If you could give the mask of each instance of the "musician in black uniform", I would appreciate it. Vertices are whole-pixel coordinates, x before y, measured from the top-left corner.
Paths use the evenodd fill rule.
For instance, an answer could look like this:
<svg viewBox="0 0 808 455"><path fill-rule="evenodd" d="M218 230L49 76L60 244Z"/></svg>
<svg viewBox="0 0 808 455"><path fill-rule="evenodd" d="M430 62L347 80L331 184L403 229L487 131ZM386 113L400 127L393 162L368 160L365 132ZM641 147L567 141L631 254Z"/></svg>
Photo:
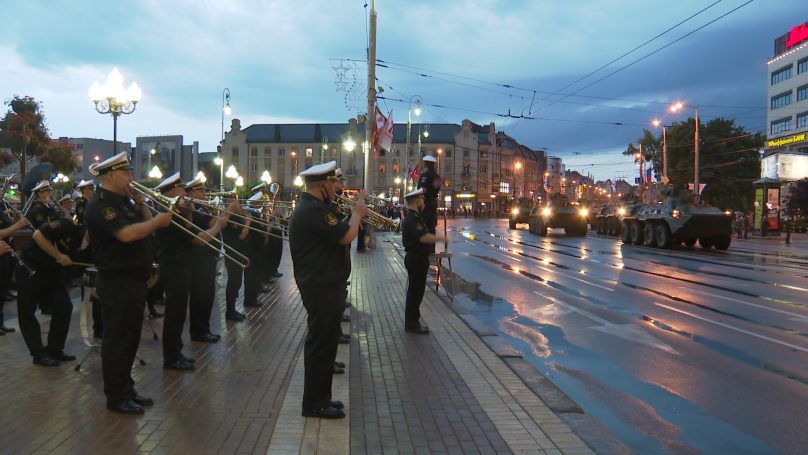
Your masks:
<svg viewBox="0 0 808 455"><path fill-rule="evenodd" d="M93 181L81 180L77 185L77 189L81 192L81 196L75 199L75 219L77 224L84 224L84 219L87 202L92 199L95 193L95 186Z"/></svg>
<svg viewBox="0 0 808 455"><path fill-rule="evenodd" d="M246 319L246 314L239 312L236 308L236 301L243 282L243 277L245 273L242 267L230 260L225 260L225 267L227 271L227 280L225 292L226 306L225 320L240 322ZM223 237L226 244L245 256L247 255L247 238L252 231L247 227L239 226L233 223L228 223L226 227L222 230ZM239 208L233 212L238 214L237 221L247 226L251 226L252 222L250 217L246 215L246 212L239 207Z"/></svg>
<svg viewBox="0 0 808 455"><path fill-rule="evenodd" d="M261 248L263 253L259 255L260 263L253 263L251 258L250 266L260 265L260 270L261 292L267 292L271 289L269 283L275 278L273 272L276 267L274 264L275 260L274 253L273 237L267 235ZM270 215L271 207L268 205L272 197L266 182L262 182L251 189L255 198L256 194L260 194L260 198L255 199L261 201L261 222L270 219ZM269 226L267 226L265 231L270 232Z"/></svg>
<svg viewBox="0 0 808 455"><path fill-rule="evenodd" d="M346 247L358 234L360 220L366 215L367 209L364 203L364 193L360 192L360 199L352 208L352 214L349 222L341 222L331 210L330 205L335 196L335 161L305 169L300 175L306 182L306 191L301 194L299 203L292 216L290 226L290 246L295 278L307 315L307 334L304 347L304 390L302 404L302 415L306 417L333 418L345 418L342 402L332 400L331 392L332 376L337 349L337 339L340 329L340 316L343 310L346 294L345 285L350 275L349 251Z"/></svg>
<svg viewBox="0 0 808 455"><path fill-rule="evenodd" d="M191 285L191 269L193 253L192 235L172 224L155 232L159 245L158 253L161 279L165 290L165 315L162 341L163 347L164 369L186 371L194 370L194 360L182 353L182 333L187 312ZM182 218L190 220L195 206L181 196L187 195L179 172L163 180L155 189L170 198L181 197L176 206ZM188 230L193 228L192 223L179 220Z"/></svg>
<svg viewBox="0 0 808 455"><path fill-rule="evenodd" d="M18 318L21 332L35 364L43 366L58 366L60 361L71 361L76 359L74 355L66 354L64 350L73 308L66 283L67 275L60 272L73 264L71 257L88 246L89 240L85 238L85 230L66 218L61 218L42 225L22 247L20 257L27 266L18 265L16 270ZM52 314L48 334L48 344L46 348L42 343L40 325L35 315L36 302L49 301Z"/></svg>
<svg viewBox="0 0 808 455"><path fill-rule="evenodd" d="M261 213L264 199L262 193L258 192L251 196L247 201L251 206L246 212L245 216L251 218L251 226L258 229L256 230L250 229L246 238L246 254L250 262L250 266L244 269L244 291L243 304L245 308L250 307L261 307L262 305L258 300L258 296L261 291L268 292L269 288L262 288L262 279L265 274L265 270L267 239L268 235L258 231L266 231L266 225L262 224Z"/></svg>
<svg viewBox="0 0 808 455"><path fill-rule="evenodd" d="M10 242L10 237L18 230L28 225L28 220L24 217L18 217L14 222L6 211L0 210L0 336L16 331L15 328L4 326L4 321L3 306L5 302L4 297L9 288L11 275L10 273L13 269L12 254L8 254L13 251L7 242Z"/></svg>
<svg viewBox="0 0 808 455"><path fill-rule="evenodd" d="M425 291L426 281L429 265L429 256L432 251L430 247L439 241L448 242L448 237L431 233L421 214L425 208L424 190L420 188L405 195L408 208L407 215L402 226L402 242L405 249L405 266L408 272L408 283L405 308L405 331L409 333L428 334L430 329L420 323L420 305Z"/></svg>
<svg viewBox="0 0 808 455"><path fill-rule="evenodd" d="M33 188L31 197L35 199L25 215L31 223L33 229L38 229L44 224L60 218L60 214L53 200L53 191L48 180L41 181Z"/></svg>
<svg viewBox="0 0 808 455"><path fill-rule="evenodd" d="M191 280L193 284L190 288L189 301L189 324L191 340L203 342L217 342L222 336L210 332L210 319L215 298L216 288L216 269L218 261L218 252L204 243L201 238L194 238L191 271ZM192 221L201 231L212 237L221 238L220 232L227 224L231 212L238 209L238 203L234 201L221 217L217 217L209 208L201 205L194 210ZM204 181L200 176L184 185L189 198L205 200L205 190Z"/></svg>
<svg viewBox="0 0 808 455"><path fill-rule="evenodd" d="M436 234L438 199L439 193L442 183L442 179L435 169L436 163L435 157L431 155L425 155L423 158L423 163L426 170L421 174L416 189L422 188L424 191L424 207L421 216L431 234ZM434 252L434 246L430 246L430 252Z"/></svg>
<svg viewBox="0 0 808 455"><path fill-rule="evenodd" d="M130 198L129 184L132 180L131 168L125 151L102 162L90 165L90 173L99 176L101 184L92 200L88 201L85 221L90 236L93 260L98 270L96 288L104 308L103 315L105 328L102 345L102 366L107 409L116 412L128 414L143 414L142 406L153 405L153 399L136 393L131 371L140 340L147 289L146 282L150 275L154 256L151 234L159 227L167 226L171 221L171 213L161 213L153 218L149 208L143 204L143 195L135 194Z"/></svg>
<svg viewBox="0 0 808 455"><path fill-rule="evenodd" d="M61 218L66 218L72 220L74 207L74 202L69 193L62 196L57 202L57 209L59 212Z"/></svg>

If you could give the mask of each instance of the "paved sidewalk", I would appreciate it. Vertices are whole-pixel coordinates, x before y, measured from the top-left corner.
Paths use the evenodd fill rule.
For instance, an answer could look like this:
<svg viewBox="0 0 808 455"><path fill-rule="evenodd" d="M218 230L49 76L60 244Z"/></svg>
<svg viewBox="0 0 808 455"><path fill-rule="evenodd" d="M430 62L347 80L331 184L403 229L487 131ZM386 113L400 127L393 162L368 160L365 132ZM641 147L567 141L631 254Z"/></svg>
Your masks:
<svg viewBox="0 0 808 455"><path fill-rule="evenodd" d="M79 373L72 370L73 362L54 369L33 366L19 332L0 337L0 453L80 453L84 454L177 453L379 454L384 453L523 453L527 454L588 453L592 451L476 333L429 289L422 307L423 319L433 332L428 337L403 332L403 304L406 280L399 235L378 233L376 250L354 255L350 292L352 321L342 326L353 337L350 345L341 345L338 358L346 362L346 374L334 376L334 398L345 402L348 419L334 420L305 419L299 415L302 392L302 344L305 331L305 315L292 275L288 247L282 264L284 276L261 298L262 308L249 311L249 321L242 323L224 322L222 297L211 328L223 336L218 344L189 342L186 327L186 352L197 359L197 371L184 373L162 370L161 343L153 339L150 325L145 325L140 354L148 364L134 368L138 391L154 397L157 404L140 417L122 416L105 411L99 357L93 357ZM77 303L67 349L78 356L84 351L79 332ZM14 302L6 303L7 325L16 326ZM161 319L152 324L160 336Z"/></svg>

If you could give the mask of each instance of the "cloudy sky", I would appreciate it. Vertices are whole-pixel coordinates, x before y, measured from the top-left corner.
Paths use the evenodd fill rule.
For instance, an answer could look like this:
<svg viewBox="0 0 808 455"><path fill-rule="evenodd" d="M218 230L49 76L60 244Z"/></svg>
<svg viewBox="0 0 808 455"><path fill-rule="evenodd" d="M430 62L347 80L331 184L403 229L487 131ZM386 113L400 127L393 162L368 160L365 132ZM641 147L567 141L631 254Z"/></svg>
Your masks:
<svg viewBox="0 0 808 455"><path fill-rule="evenodd" d="M773 39L808 19L802 0L678 0L580 0L572 2L553 0L378 0L378 58L388 63L376 73L387 100L379 101L383 111L393 110L396 121L406 120L407 103L393 100L420 95L426 105L420 120L428 123L459 122L466 118L481 124L492 122L524 144L563 158L568 167L601 178L634 177L634 165L619 153L656 117L664 117L666 103L679 100L698 106L701 118L732 117L752 131L766 131L767 61L773 54ZM135 113L119 120L119 139L132 142L142 135L183 134L187 143L199 140L201 151L214 151L220 137L222 89L230 88L234 115L245 125L267 122L343 122L365 108L362 98L366 69L367 17L370 7L362 0L116 0L61 0L39 1L0 0L5 31L0 35L0 97L5 101L16 95L30 95L42 102L52 136L112 138L112 118L95 113L86 91L95 80L103 83L113 66L120 68L126 83L137 81L145 94ZM589 74L648 41L644 46L595 73ZM334 67L347 67L340 85ZM668 115L665 122L685 119Z"/></svg>

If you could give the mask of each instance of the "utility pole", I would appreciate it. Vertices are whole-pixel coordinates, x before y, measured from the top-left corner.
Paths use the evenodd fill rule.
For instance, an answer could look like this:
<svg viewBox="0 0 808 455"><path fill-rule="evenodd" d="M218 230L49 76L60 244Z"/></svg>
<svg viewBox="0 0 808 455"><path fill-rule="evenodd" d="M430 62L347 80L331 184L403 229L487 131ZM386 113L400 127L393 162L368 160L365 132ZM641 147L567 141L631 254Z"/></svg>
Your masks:
<svg viewBox="0 0 808 455"><path fill-rule="evenodd" d="M375 122L375 104L376 100L375 81L376 40L377 20L377 14L375 4L375 0L372 0L371 6L368 49L368 75L367 84L368 88L367 99L368 103L366 120L365 124L366 134L366 142L368 146L365 151L364 162L364 190L369 191L371 187L370 183L370 154L373 147L372 140L372 133Z"/></svg>
<svg viewBox="0 0 808 455"><path fill-rule="evenodd" d="M699 169L699 125L698 108L694 108L695 112L695 136L694 143L695 141L694 154L694 165L695 169L694 174L694 188L695 200L698 201L700 200Z"/></svg>

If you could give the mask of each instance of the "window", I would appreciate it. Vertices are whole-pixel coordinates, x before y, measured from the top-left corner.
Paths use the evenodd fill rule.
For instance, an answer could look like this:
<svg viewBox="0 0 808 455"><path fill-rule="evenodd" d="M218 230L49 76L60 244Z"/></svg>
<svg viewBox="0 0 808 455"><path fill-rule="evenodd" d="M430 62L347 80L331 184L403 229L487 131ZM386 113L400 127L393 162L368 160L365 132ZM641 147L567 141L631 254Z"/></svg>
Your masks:
<svg viewBox="0 0 808 455"><path fill-rule="evenodd" d="M254 162L250 164L250 170L253 171L257 171L258 169L257 163Z"/></svg>
<svg viewBox="0 0 808 455"><path fill-rule="evenodd" d="M232 150L232 157L237 158L239 154L239 148L237 147L233 147Z"/></svg>
<svg viewBox="0 0 808 455"><path fill-rule="evenodd" d="M305 154L306 158L312 158L313 149L311 148L306 148L305 150Z"/></svg>
<svg viewBox="0 0 808 455"><path fill-rule="evenodd" d="M282 157L285 155L285 151L284 147L279 147L277 151L277 156Z"/></svg>
<svg viewBox="0 0 808 455"><path fill-rule="evenodd" d="M379 166L379 170L378 172L383 174L384 173L386 172L386 164L384 163L380 163Z"/></svg>
<svg viewBox="0 0 808 455"><path fill-rule="evenodd" d="M447 158L451 158L452 154L452 150L451 149L447 149L445 152L445 157Z"/></svg>
<svg viewBox="0 0 808 455"><path fill-rule="evenodd" d="M772 110L780 108L791 104L791 91L784 93L771 98L771 108Z"/></svg>
<svg viewBox="0 0 808 455"><path fill-rule="evenodd" d="M395 161L392 166L392 170L393 174L397 174L400 173L400 166L398 162L399 161Z"/></svg>
<svg viewBox="0 0 808 455"><path fill-rule="evenodd" d="M386 151L384 149L380 148L379 151L379 157L385 157L386 155Z"/></svg>
<svg viewBox="0 0 808 455"><path fill-rule="evenodd" d="M79 150L83 150L84 146L84 144L80 143L78 144L76 144L76 149Z"/></svg>
<svg viewBox="0 0 808 455"><path fill-rule="evenodd" d="M797 69L798 74L802 74L806 72L808 72L808 58L807 58L800 60L797 65L798 69L798 71Z"/></svg>
<svg viewBox="0 0 808 455"><path fill-rule="evenodd" d="M797 115L797 119L796 124L797 128L803 128L808 127L808 112L804 112L802 113Z"/></svg>
<svg viewBox="0 0 808 455"><path fill-rule="evenodd" d="M256 147L252 147L250 155L253 157L257 157L257 149Z"/></svg>
<svg viewBox="0 0 808 455"><path fill-rule="evenodd" d="M487 164L480 164L479 169L480 169L480 173L485 174L487 174Z"/></svg>
<svg viewBox="0 0 808 455"><path fill-rule="evenodd" d="M782 119L771 122L771 134L775 134L787 131L791 129L791 116L786 118Z"/></svg>
<svg viewBox="0 0 808 455"><path fill-rule="evenodd" d="M792 70L792 65L788 66L772 73L771 78L771 85L774 85L778 83L782 82L791 78Z"/></svg>
<svg viewBox="0 0 808 455"><path fill-rule="evenodd" d="M265 146L264 150L264 154L266 158L267 157L271 156L271 147L269 146Z"/></svg>
<svg viewBox="0 0 808 455"><path fill-rule="evenodd" d="M468 149L464 149L463 152L463 158L468 158L470 157L470 153Z"/></svg>
<svg viewBox="0 0 808 455"><path fill-rule="evenodd" d="M804 85L806 86L799 87L797 90L797 101L801 101L807 99L808 99L808 85Z"/></svg>

